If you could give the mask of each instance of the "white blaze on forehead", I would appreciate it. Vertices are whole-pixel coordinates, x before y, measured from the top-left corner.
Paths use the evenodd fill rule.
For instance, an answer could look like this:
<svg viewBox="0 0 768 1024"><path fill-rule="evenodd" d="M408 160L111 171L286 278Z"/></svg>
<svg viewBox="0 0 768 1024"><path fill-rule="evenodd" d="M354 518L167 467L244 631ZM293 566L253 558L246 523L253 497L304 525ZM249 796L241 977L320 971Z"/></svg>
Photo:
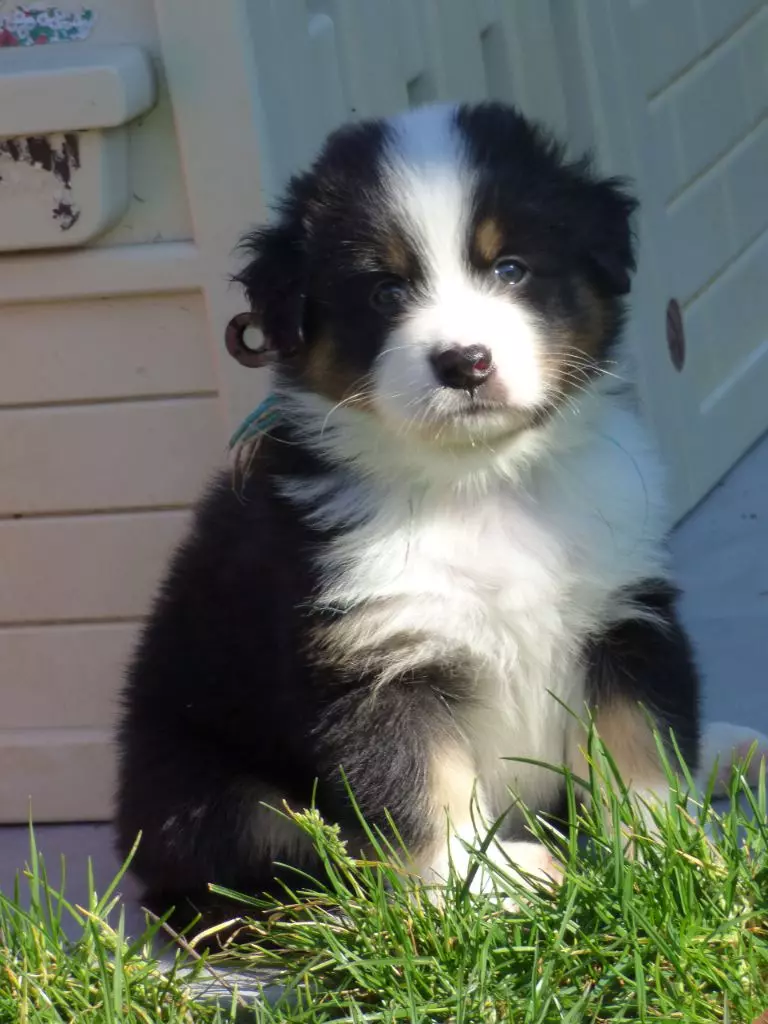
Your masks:
<svg viewBox="0 0 768 1024"><path fill-rule="evenodd" d="M429 356L436 349L452 346L484 345L490 349L496 370L496 379L511 407L531 408L544 398L540 331L530 311L468 268L468 250L477 178L456 119L456 107L448 105L414 110L392 120L392 133L384 153L382 169L389 213L417 252L424 278L417 298L408 314L393 330L378 361L375 374L377 404L383 413L401 420L414 418L423 402L432 402L432 412L450 412L456 396L438 388Z"/></svg>
<svg viewBox="0 0 768 1024"><path fill-rule="evenodd" d="M388 197L394 215L422 256L427 274L432 282L462 273L463 255L466 246L473 202L474 176L467 160L466 148L456 123L456 108L450 104L413 110L393 120L393 136L384 155L384 174Z"/></svg>

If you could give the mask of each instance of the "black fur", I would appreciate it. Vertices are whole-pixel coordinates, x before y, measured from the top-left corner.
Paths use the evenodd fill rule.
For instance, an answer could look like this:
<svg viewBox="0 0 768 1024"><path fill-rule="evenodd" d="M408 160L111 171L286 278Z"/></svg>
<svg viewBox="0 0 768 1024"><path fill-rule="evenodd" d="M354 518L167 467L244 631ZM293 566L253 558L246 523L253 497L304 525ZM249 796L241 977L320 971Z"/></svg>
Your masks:
<svg viewBox="0 0 768 1024"><path fill-rule="evenodd" d="M448 717L444 701L426 678L416 687L409 680L393 686L370 705L370 686L363 677L353 684L316 665L307 645L316 621L309 603L318 583L310 561L315 550L331 538L304 525L291 507L276 495L268 480L271 473L311 469L312 458L301 447L267 440L240 499L233 493L229 476L222 476L202 503L190 537L175 557L129 672L120 737L121 760L117 816L119 849L124 856L140 831L144 834L132 869L146 887L145 901L159 914L176 905L175 923L183 927L198 909L210 920L232 913L206 893L209 881L247 893L270 889L275 871L270 858L256 855L250 836L269 832L274 816L261 802L280 808L285 799L298 810L309 805L317 779L317 803L328 820L341 822L353 846L364 844L339 768L342 764L363 813L371 824L387 830L386 807L409 844L420 841L424 817L419 791L425 775L426 735L439 730ZM295 862L310 873L320 869L310 850Z"/></svg>
<svg viewBox="0 0 768 1024"><path fill-rule="evenodd" d="M248 894L275 889L276 876L295 884L296 877L276 870L269 857L257 854L252 836L270 831L273 812L285 800L298 809L309 805L317 779L317 803L328 820L340 822L353 850L365 844L338 769L342 764L363 813L371 824L387 831L386 810L391 813L407 845L424 842L423 798L428 738L449 730L451 701L465 699L470 681L454 666L385 687L376 703L369 703L371 681L361 678L354 685L317 666L306 648L315 623L309 602L317 584L310 558L330 537L306 526L268 483L272 472L323 471L300 446L285 445L285 437L265 444L242 499L234 495L228 475L218 481L200 507L191 536L176 555L130 670L120 733L120 782L117 815L119 851L124 857L140 831L144 833L132 869L146 887L144 901L158 914L177 908L171 922L182 929L200 912L206 925L231 917L238 909L206 891L210 882ZM585 650L591 699L602 707L616 695L643 702L653 712L662 732L672 729L688 763L695 768L698 742L697 679L689 644L677 621L672 588L653 580L631 597L660 618L659 624L634 620L593 639ZM321 867L308 848L294 859L295 866L321 878ZM562 819L563 805L547 809Z"/></svg>
<svg viewBox="0 0 768 1024"><path fill-rule="evenodd" d="M630 275L636 265L630 219L638 204L626 191L624 180L595 177L586 158L567 164L562 146L539 127L503 105L494 103L461 107L457 120L469 143L472 162L478 171L477 213L479 220L490 213L514 227L514 248L518 255L528 255L545 270L583 272L586 259L594 282L606 294L623 295L630 291Z"/></svg>
<svg viewBox="0 0 768 1024"><path fill-rule="evenodd" d="M280 355L290 357L327 328L348 364L366 370L378 351L386 325L367 304L371 286L370 273L385 273L384 244L376 217L382 203L378 161L389 134L385 122L374 121L345 127L332 134L310 172L292 178L274 224L253 232L243 245L251 260L235 280L242 284L254 310L259 312L265 336Z"/></svg>

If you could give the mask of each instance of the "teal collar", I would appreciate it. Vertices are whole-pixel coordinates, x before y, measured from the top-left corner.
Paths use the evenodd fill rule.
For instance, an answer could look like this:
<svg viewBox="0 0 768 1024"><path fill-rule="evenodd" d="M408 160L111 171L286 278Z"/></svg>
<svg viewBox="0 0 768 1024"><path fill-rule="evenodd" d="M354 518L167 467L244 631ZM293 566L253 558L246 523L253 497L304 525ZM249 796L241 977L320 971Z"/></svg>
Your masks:
<svg viewBox="0 0 768 1024"><path fill-rule="evenodd" d="M275 394L271 394L243 421L232 436L229 442L229 450L233 449L240 444L256 437L265 435L279 422L280 416L278 405L278 398Z"/></svg>

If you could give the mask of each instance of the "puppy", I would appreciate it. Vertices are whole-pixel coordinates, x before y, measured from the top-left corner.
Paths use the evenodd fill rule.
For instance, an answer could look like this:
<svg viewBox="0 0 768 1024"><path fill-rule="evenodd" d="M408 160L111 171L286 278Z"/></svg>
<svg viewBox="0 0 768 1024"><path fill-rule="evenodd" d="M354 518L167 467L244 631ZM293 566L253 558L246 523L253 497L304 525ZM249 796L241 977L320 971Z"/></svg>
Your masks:
<svg viewBox="0 0 768 1024"><path fill-rule="evenodd" d="M537 812L559 814L563 800L559 775L515 757L584 770L582 717L588 708L625 779L641 794L664 794L666 780L643 706L695 771L699 744L698 681L668 567L661 474L651 442L635 410L620 344L634 258L630 219L636 204L618 181L597 178L586 161L568 163L558 145L510 106L484 105L424 107L394 118L355 124L332 134L312 169L291 181L275 222L249 237L250 263L239 276L277 359L274 389L279 421L254 451L241 494L223 474L200 504L190 534L173 560L130 669L124 694L117 821L122 854L144 833L133 867L154 910L204 914L206 924L233 913L208 895L208 882L251 893L269 886L279 862L315 873L320 867L304 834L267 807L307 807L314 792L324 818L339 823L353 853L365 846L340 768L369 824L387 831L390 814L421 877L439 882L453 861L461 871L478 822L502 816L518 797ZM529 841L513 806L489 855L536 874L557 871L541 847Z"/></svg>

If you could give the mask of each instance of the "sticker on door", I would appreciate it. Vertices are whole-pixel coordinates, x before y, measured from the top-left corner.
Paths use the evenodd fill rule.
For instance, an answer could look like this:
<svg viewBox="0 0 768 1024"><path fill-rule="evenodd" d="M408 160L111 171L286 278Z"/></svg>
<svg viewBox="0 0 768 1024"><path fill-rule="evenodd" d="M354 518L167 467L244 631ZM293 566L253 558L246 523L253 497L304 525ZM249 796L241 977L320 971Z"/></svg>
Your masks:
<svg viewBox="0 0 768 1024"><path fill-rule="evenodd" d="M0 47L13 47L43 45L65 42L75 42L85 40L93 31L95 16L93 9L85 8L69 11L57 7L17 6L5 14L0 13Z"/></svg>

